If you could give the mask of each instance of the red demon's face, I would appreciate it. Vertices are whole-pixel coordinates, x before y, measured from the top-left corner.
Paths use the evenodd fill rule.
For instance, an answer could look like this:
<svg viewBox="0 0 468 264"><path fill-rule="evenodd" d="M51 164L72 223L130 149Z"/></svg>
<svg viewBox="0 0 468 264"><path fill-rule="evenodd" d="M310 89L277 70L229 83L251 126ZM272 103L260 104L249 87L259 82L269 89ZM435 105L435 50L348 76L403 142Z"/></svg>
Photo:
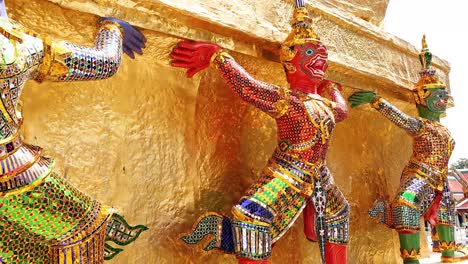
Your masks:
<svg viewBox="0 0 468 264"><path fill-rule="evenodd" d="M285 62L284 65L286 71L288 82L290 83L294 82L294 79L301 78L315 79L318 81L322 80L325 72L327 68L327 63L328 55L326 47L320 43L316 44L310 43L305 44L293 46L296 51L295 57L289 62Z"/></svg>

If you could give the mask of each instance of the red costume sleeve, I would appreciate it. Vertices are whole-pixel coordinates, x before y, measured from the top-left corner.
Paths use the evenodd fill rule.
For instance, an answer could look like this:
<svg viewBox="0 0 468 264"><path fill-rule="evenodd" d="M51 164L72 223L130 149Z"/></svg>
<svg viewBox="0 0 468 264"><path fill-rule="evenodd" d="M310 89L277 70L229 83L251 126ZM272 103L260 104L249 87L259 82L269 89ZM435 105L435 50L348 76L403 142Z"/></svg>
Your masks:
<svg viewBox="0 0 468 264"><path fill-rule="evenodd" d="M287 90L255 79L229 55L224 52L219 52L213 55L212 62L220 72L222 77L229 86L234 91L245 101L253 105L257 108L276 118L280 117L284 113L287 108L287 104L286 99L288 94Z"/></svg>
<svg viewBox="0 0 468 264"><path fill-rule="evenodd" d="M330 92L330 96L332 101L335 102L334 108L335 120L337 122L343 121L347 117L348 113L348 108L345 100L338 89L332 89Z"/></svg>

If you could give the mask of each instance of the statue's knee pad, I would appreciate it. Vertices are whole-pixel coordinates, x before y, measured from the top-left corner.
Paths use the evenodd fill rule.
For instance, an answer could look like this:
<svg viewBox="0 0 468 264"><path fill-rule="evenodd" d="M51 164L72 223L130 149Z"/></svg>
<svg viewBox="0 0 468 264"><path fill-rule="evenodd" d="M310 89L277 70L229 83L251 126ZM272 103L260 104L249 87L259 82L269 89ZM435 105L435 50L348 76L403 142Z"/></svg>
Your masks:
<svg viewBox="0 0 468 264"><path fill-rule="evenodd" d="M271 241L270 224L273 219L273 214L264 207L258 203L249 199L244 199L237 205L233 207L232 211L233 215L232 224L232 228L234 240L234 251L238 257L256 260L263 260L268 259L271 254Z"/></svg>
<svg viewBox="0 0 468 264"><path fill-rule="evenodd" d="M238 257L250 259L255 260L264 260L269 258L271 254L271 239L270 228L268 224L264 224L259 222L252 222L233 220L232 222L232 226L234 241L234 251Z"/></svg>
<svg viewBox="0 0 468 264"><path fill-rule="evenodd" d="M397 203L393 202L392 205L392 215L394 227L397 230L405 230L420 231L420 219L421 215L420 211L416 208L410 207L403 203Z"/></svg>

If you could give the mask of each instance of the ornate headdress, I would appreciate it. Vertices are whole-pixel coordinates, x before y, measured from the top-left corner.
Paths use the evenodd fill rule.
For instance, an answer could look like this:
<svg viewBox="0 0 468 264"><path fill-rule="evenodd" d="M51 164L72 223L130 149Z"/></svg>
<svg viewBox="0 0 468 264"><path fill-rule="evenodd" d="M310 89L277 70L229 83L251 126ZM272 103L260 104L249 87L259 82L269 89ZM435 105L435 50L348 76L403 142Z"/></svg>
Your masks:
<svg viewBox="0 0 468 264"><path fill-rule="evenodd" d="M295 8L293 18L290 23L291 23L292 30L291 32L281 46L280 57L282 62L286 62L292 60L296 54L296 50L290 49L295 45L299 45L307 43L320 43L320 39L314 31L312 27L312 20L305 6L305 0L296 0Z"/></svg>
<svg viewBox="0 0 468 264"><path fill-rule="evenodd" d="M422 69L419 73L420 77L419 81L417 82L413 91L416 103L422 105L426 105L425 99L429 96L430 92L426 89L445 89L446 87L438 78L435 74L435 69L431 69L432 54L429 50L426 41L425 35L423 35L422 42L422 49L419 55L419 59L422 67Z"/></svg>

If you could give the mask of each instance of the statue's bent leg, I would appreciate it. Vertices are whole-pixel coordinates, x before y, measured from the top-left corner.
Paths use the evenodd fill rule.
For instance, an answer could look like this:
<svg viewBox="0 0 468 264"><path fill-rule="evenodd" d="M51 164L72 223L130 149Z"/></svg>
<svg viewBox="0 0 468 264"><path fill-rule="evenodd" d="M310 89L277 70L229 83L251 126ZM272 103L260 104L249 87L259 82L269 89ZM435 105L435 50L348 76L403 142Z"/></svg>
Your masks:
<svg viewBox="0 0 468 264"><path fill-rule="evenodd" d="M323 179L323 185L326 197L325 223L326 229L325 261L328 264L343 264L347 263L347 245L349 241L349 220L350 212L349 205L343 194L334 183L331 175L328 172Z"/></svg>
<svg viewBox="0 0 468 264"><path fill-rule="evenodd" d="M455 211L453 199L452 195L448 188L447 180L444 184L444 188L442 193L442 197L439 208L437 216L437 225L436 227L439 238L439 247L442 253L441 261L444 263L449 263L458 262L464 260L468 258L468 256L463 253L455 251L455 232L454 228L455 224Z"/></svg>
<svg viewBox="0 0 468 264"><path fill-rule="evenodd" d="M241 199L240 203L233 208L233 223L234 249L236 254L239 258L240 263L245 263L243 259L260 260L267 260L271 253L271 245L281 238L287 231L298 217L305 206L305 199L299 192L294 189L286 182L275 174L274 170L266 168L257 182L247 190L246 195Z"/></svg>
<svg viewBox="0 0 468 264"><path fill-rule="evenodd" d="M419 231L421 214L419 210L415 208L407 206L407 204L403 202L405 197L400 195L395 200L392 205L393 213L393 218L395 229L399 232L400 248L401 257L405 264L418 264L420 256L420 235Z"/></svg>
<svg viewBox="0 0 468 264"><path fill-rule="evenodd" d="M392 203L392 218L394 228L398 231L400 240L400 250L404 263L419 263L420 253L420 219L423 213L427 212L436 196L436 191L422 179L408 175L402 178L398 194Z"/></svg>
<svg viewBox="0 0 468 264"><path fill-rule="evenodd" d="M431 233L432 247L432 251L435 252L441 252L441 250L439 246L439 238L436 226L432 226L431 224Z"/></svg>
<svg viewBox="0 0 468 264"><path fill-rule="evenodd" d="M239 259L239 263L268 263L268 259L271 254L272 245L286 233L305 207L305 199L300 192L295 189L282 179L276 176L275 171L267 167L263 172L258 181L249 188L238 204L234 206L232 211L233 215L232 219L212 212L206 214L200 217L195 224L193 230L182 238L187 244L197 244L201 242L203 238L209 235L213 238L205 248L206 251L216 248L220 249L228 253L235 253Z"/></svg>
<svg viewBox="0 0 468 264"><path fill-rule="evenodd" d="M439 245L442 252L442 257L443 261L444 259L453 258L455 255L455 246L454 233L454 229L452 226L443 224L439 224L436 226L439 237Z"/></svg>
<svg viewBox="0 0 468 264"><path fill-rule="evenodd" d="M304 217L304 232L308 240L309 240L313 242L317 242L318 240L315 224L315 208L312 200L311 199L307 199L306 206L303 213Z"/></svg>
<svg viewBox="0 0 468 264"><path fill-rule="evenodd" d="M414 233L414 231L406 232L400 229L399 234L400 248L401 256L403 260L404 264L419 264L420 250L420 233L418 232Z"/></svg>

